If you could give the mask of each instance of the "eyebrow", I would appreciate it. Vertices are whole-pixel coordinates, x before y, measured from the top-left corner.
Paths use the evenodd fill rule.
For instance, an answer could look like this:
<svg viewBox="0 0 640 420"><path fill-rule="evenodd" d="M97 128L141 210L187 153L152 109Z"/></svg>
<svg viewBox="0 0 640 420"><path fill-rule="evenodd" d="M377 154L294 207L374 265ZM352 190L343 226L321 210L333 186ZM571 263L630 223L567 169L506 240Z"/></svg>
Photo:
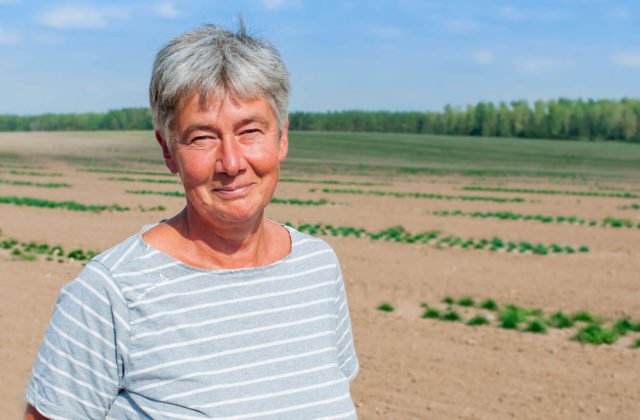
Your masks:
<svg viewBox="0 0 640 420"><path fill-rule="evenodd" d="M235 124L234 125L234 129L236 129L245 125L247 125L251 123L256 123L261 124L268 127L269 126L269 122L268 120L256 115L253 115L246 118L244 118Z"/></svg>

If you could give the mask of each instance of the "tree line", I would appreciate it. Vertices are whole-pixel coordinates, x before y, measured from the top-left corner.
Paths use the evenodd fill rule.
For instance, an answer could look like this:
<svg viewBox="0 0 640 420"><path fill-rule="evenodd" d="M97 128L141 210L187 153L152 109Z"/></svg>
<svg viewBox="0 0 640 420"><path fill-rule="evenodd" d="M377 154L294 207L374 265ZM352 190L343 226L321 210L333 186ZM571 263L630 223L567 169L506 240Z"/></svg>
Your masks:
<svg viewBox="0 0 640 420"><path fill-rule="evenodd" d="M462 108L446 106L442 112L341 111L331 112L291 112L289 116L290 130L323 131L383 132L494 137L607 140L616 140L640 142L640 100L628 98L617 100L576 100L561 98L557 100L536 101L532 104L523 100L495 104L490 102L482 102ZM105 113L65 114L48 114L32 116L0 115L0 131L110 130L148 130L154 128L148 108L126 108Z"/></svg>

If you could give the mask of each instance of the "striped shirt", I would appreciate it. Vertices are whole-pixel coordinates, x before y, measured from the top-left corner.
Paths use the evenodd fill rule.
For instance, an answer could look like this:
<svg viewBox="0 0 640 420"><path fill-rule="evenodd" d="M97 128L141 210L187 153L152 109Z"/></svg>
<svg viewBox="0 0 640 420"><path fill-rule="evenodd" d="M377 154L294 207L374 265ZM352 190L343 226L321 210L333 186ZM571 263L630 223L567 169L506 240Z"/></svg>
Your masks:
<svg viewBox="0 0 640 420"><path fill-rule="evenodd" d="M31 375L26 398L39 412L50 418L177 419L223 418L306 419L318 418L353 419L356 415L349 388L358 371L343 280L337 256L327 243L287 227L292 245L290 254L275 263L262 267L222 270L200 269L185 264L148 245L141 236L147 228L91 260L76 279L62 289Z"/></svg>

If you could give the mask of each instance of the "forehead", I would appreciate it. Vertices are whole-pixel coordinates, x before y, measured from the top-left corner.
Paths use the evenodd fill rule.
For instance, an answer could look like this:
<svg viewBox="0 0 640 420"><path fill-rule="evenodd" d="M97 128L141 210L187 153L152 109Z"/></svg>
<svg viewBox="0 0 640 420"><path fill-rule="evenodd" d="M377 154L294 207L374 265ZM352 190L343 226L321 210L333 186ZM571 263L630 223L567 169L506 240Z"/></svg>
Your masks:
<svg viewBox="0 0 640 420"><path fill-rule="evenodd" d="M224 92L212 92L208 94L204 94L197 92L189 96L185 96L181 98L176 108L175 115L176 119L181 119L195 117L222 118L245 117L249 114L255 114L266 120L275 120L276 116L274 108L271 101L266 97L262 96L251 98L244 98L232 93Z"/></svg>

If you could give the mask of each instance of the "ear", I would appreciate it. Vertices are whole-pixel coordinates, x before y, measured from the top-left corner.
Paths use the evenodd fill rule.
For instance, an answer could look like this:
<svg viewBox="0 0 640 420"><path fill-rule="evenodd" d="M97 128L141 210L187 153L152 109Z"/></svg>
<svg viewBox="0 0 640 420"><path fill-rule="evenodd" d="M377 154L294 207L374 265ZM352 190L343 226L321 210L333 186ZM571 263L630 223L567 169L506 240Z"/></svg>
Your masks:
<svg viewBox="0 0 640 420"><path fill-rule="evenodd" d="M161 147L165 164L172 174L178 173L178 167L174 159L169 145L160 132L161 131L155 130L155 137L160 146Z"/></svg>
<svg viewBox="0 0 640 420"><path fill-rule="evenodd" d="M288 153L288 129L289 123L288 118L284 123L280 138L278 158L280 163L284 162Z"/></svg>

